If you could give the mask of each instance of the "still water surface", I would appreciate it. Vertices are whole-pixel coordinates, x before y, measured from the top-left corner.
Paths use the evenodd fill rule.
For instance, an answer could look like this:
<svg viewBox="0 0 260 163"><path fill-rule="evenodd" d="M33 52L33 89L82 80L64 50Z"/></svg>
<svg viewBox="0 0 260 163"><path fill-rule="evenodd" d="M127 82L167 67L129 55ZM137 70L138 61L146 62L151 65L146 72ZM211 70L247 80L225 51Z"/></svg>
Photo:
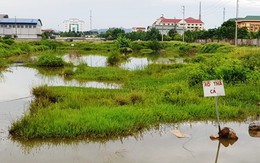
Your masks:
<svg viewBox="0 0 260 163"><path fill-rule="evenodd" d="M179 63L183 63L183 59L179 58L172 60L168 58L158 58L155 60L153 60L153 61L146 57L138 57L140 58L134 57L129 57L129 58L122 62L119 66L121 68L129 70L138 70L143 69L149 65L153 63L158 64L168 64ZM75 65L79 65L80 63L84 63L91 67L106 67L107 65L107 58L106 56L96 55L91 55L81 56L66 54L68 55L65 55L61 58L66 62L70 62L74 64Z"/></svg>
<svg viewBox="0 0 260 163"><path fill-rule="evenodd" d="M53 141L35 141L21 142L11 140L8 136L8 129L12 122L20 118L26 111L30 103L30 91L35 85L55 82L45 76L38 74L36 70L20 67L12 67L10 72L3 73L0 84L0 162L7 163L47 163L61 162L68 163L75 162L84 163L88 162L93 163L170 163L212 163L216 162L223 163L231 162L242 163L258 163L260 158L259 152L260 146L260 138L256 137L251 137L248 132L248 126L250 121L239 123L234 122L228 123L221 123L221 126L227 126L233 128L236 132L239 138L234 144L227 147L221 144L220 145L218 158L216 158L219 142L210 140L209 135L217 133L217 126L212 122L202 122L162 125L157 129L150 130L137 137L128 137L121 140L112 140L104 143L83 141L69 141L65 140ZM177 129L189 135L189 138L178 138L170 132L174 129ZM22 97L29 97L24 99L9 101L7 100L20 98ZM39 82L35 78L41 78Z"/></svg>

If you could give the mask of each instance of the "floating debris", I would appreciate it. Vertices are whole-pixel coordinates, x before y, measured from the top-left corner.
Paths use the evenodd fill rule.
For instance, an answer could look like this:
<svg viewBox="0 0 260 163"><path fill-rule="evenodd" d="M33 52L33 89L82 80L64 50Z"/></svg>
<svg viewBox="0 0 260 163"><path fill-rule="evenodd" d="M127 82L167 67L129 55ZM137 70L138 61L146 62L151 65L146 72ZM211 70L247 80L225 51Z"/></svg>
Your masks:
<svg viewBox="0 0 260 163"><path fill-rule="evenodd" d="M171 133L172 133L178 138L188 138L191 136L188 134L184 133L179 130L172 130Z"/></svg>

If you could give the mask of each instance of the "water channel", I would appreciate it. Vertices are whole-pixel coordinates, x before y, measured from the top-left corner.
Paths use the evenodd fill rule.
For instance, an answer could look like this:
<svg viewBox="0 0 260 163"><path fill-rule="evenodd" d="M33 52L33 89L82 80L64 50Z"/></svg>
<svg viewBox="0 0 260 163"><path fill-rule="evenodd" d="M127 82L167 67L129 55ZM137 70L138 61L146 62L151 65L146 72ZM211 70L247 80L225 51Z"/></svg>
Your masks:
<svg viewBox="0 0 260 163"><path fill-rule="evenodd" d="M62 77L56 76L45 76L39 73L37 70L18 66L19 67L11 67L8 72L3 72L0 81L0 163L14 163L18 162L23 163L51 163L58 162L69 163L73 162L78 163L88 162L93 163L166 163L174 162L181 163L204 163L215 162L224 163L228 162L245 163L255 163L259 162L260 138L251 136L248 132L248 126L251 121L222 123L221 126L227 126L233 128L236 132L239 138L237 141L229 145L210 140L209 136L217 133L218 128L215 122L199 122L176 124L168 124L162 125L157 128L145 132L136 137L130 136L120 140L111 140L103 143L97 142L90 142L86 140L53 140L51 141L31 140L24 142L16 141L9 138L8 133L8 129L13 122L21 117L26 111L32 99L30 91L33 87L44 84L51 85L70 85L87 86L91 87L93 86L76 82L64 81ZM186 138L177 138L171 131L177 129L190 136ZM113 89L119 88L110 86L106 87L106 83L101 83L102 87L96 88Z"/></svg>

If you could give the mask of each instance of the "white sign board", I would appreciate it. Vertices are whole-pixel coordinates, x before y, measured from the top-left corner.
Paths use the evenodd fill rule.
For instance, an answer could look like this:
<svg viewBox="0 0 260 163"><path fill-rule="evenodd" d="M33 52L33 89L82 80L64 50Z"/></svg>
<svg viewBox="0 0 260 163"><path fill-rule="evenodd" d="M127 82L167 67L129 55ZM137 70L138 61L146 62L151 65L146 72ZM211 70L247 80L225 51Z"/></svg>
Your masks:
<svg viewBox="0 0 260 163"><path fill-rule="evenodd" d="M221 96L225 96L224 85L223 80L210 80L208 81L203 81L202 83L203 85L204 97Z"/></svg>

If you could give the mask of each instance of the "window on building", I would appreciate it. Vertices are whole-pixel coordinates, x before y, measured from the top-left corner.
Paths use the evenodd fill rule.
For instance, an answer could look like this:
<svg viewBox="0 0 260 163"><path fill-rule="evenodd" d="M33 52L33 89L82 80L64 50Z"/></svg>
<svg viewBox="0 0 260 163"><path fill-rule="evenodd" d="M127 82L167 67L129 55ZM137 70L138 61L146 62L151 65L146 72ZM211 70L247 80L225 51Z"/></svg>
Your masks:
<svg viewBox="0 0 260 163"><path fill-rule="evenodd" d="M22 26L21 24L21 28L24 28L23 24Z"/></svg>

